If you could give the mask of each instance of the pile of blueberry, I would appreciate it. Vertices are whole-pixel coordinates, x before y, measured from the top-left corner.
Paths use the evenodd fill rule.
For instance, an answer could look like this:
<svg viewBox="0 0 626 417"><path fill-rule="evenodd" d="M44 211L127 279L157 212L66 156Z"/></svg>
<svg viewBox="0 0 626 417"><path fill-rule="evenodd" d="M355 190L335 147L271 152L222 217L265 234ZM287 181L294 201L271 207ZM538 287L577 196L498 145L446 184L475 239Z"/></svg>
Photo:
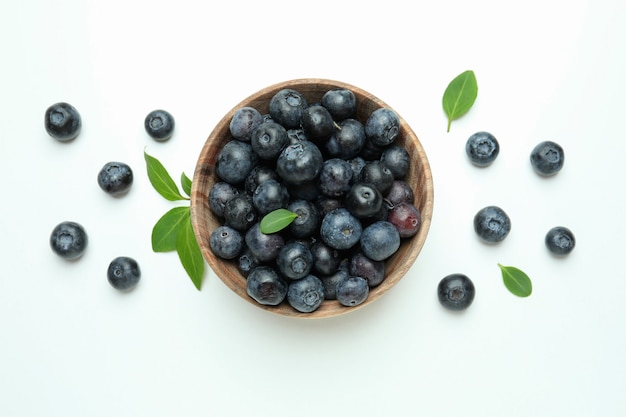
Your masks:
<svg viewBox="0 0 626 417"><path fill-rule="evenodd" d="M217 156L215 170L218 180L209 191L209 205L214 215L224 221L210 235L210 248L217 257L234 262L245 279L248 295L262 305L274 306L286 302L299 312L314 312L324 300L338 300L343 306L356 306L366 301L370 289L380 284L385 277L385 261L399 249L402 239L414 237L421 225L421 215L415 203L415 193L405 179L411 163L407 150L396 142L400 129L400 118L390 108L378 108L361 121L357 117L357 100L350 89L331 89L324 93L319 102L311 103L297 90L286 88L276 93L270 100L268 114L263 114L254 107L242 107L235 112L230 123L230 137ZM295 215L294 221L278 233L263 233L260 222L267 214L283 208Z"/></svg>
<svg viewBox="0 0 626 417"><path fill-rule="evenodd" d="M72 221L63 221L54 227L49 239L50 246L53 252L62 258L68 260L75 260L83 256L87 248L88 242L88 237L84 227L79 223ZM69 142L75 139L81 131L82 121L80 114L74 106L64 102L60 102L52 105L46 110L44 118L44 126L48 134L59 142ZM120 197L129 191L133 182L133 171L127 163L111 161L105 164L100 170L97 176L97 183L102 190L111 196ZM112 286L119 290L129 290L135 287L139 281L141 275L138 263L135 259L125 256L120 256L112 260L107 271L107 279ZM144 123L146 131L150 137L158 141L164 141L171 137L174 126L174 119L168 112L161 110L155 110L147 115Z"/></svg>
<svg viewBox="0 0 626 417"><path fill-rule="evenodd" d="M489 244L496 244L503 241L508 235L511 229L511 219L503 209L497 206L488 206L479 210L474 216L473 223L475 232L482 241ZM463 310L470 306L474 300L475 292L474 285L470 278L463 274L456 273L443 277L438 286L438 298L443 306L452 310ZM545 177L555 176L564 166L564 151L560 145L552 141L543 141L536 145L530 153L530 162L533 169L538 175ZM470 136L465 145L466 153L471 163L479 167L486 167L492 164L498 156L500 148L497 140L490 132L480 131ZM575 238L571 230L562 226L557 226L550 229L545 236L545 245L550 252L557 256L567 255L575 248Z"/></svg>

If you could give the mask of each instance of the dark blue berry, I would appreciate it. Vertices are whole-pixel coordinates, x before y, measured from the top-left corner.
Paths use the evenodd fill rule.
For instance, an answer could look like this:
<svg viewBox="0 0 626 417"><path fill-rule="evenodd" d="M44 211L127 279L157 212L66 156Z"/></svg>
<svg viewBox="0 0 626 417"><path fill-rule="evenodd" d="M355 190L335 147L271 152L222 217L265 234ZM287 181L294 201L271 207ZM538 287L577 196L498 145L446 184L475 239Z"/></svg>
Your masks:
<svg viewBox="0 0 626 417"><path fill-rule="evenodd" d="M246 281L246 289L248 295L260 304L274 306L280 304L286 297L288 289L288 285L284 278L279 275L274 269L268 266L260 266L253 269L249 274Z"/></svg>
<svg viewBox="0 0 626 417"><path fill-rule="evenodd" d="M97 178L98 184L103 191L113 196L120 196L128 192L133 182L133 172L129 165L121 162L108 162L100 170Z"/></svg>
<svg viewBox="0 0 626 417"><path fill-rule="evenodd" d="M136 260L129 257L121 256L112 260L108 267L107 276L108 281L116 290L126 291L135 287L138 283L141 277L141 274L139 266Z"/></svg>
<svg viewBox="0 0 626 417"><path fill-rule="evenodd" d="M358 180L361 182L373 184L380 192L383 195L387 194L389 190L390 190L394 180L394 176L390 169L384 163L379 160L367 162L365 166L361 170Z"/></svg>
<svg viewBox="0 0 626 417"><path fill-rule="evenodd" d="M475 288L473 283L466 275L460 274L452 274L443 278L438 285L438 298L441 304L446 308L452 310L463 310L469 307L473 302L475 295Z"/></svg>
<svg viewBox="0 0 626 417"><path fill-rule="evenodd" d="M331 114L326 108L318 104L310 106L303 110L302 115L302 128L308 139L318 142L325 140L336 130L335 123Z"/></svg>
<svg viewBox="0 0 626 417"><path fill-rule="evenodd" d="M466 153L470 160L474 165L484 167L492 164L499 154L499 144L495 137L490 133L482 131L473 134L468 139L466 143Z"/></svg>
<svg viewBox="0 0 626 417"><path fill-rule="evenodd" d="M279 233L269 234L265 234L260 231L260 222L258 222L249 228L245 235L245 243L254 256L261 262L268 262L273 261L284 244L285 244L284 239Z"/></svg>
<svg viewBox="0 0 626 417"><path fill-rule="evenodd" d="M334 131L325 143L324 147L330 156L345 159L350 159L356 157L361 151L365 145L366 139L364 126L358 120L352 119L345 119L338 123L339 128Z"/></svg>
<svg viewBox="0 0 626 417"><path fill-rule="evenodd" d="M373 184L361 182L358 182L352 185L345 198L346 208L356 217L360 219L369 218L377 215L380 211L382 206L383 200L382 194L378 190Z"/></svg>
<svg viewBox="0 0 626 417"><path fill-rule="evenodd" d="M253 107L246 106L236 110L229 124L229 129L233 138L246 142L250 142L251 136L255 129L264 121L263 117L257 109Z"/></svg>
<svg viewBox="0 0 626 417"><path fill-rule="evenodd" d="M343 306L352 307L360 305L368 298L369 290L368 282L365 278L357 276L348 276L336 284L336 298Z"/></svg>
<svg viewBox="0 0 626 417"><path fill-rule="evenodd" d="M61 142L67 142L77 137L81 130L82 124L81 116L75 107L67 103L61 102L49 106L45 113L44 125L47 132L51 137Z"/></svg>
<svg viewBox="0 0 626 417"><path fill-rule="evenodd" d="M313 256L313 270L317 273L323 276L332 274L337 271L343 258L339 251L325 244L323 241L319 240L311 246L311 252Z"/></svg>
<svg viewBox="0 0 626 417"><path fill-rule="evenodd" d="M229 226L223 225L216 228L211 234L209 241L209 243L213 253L217 256L223 259L235 259L243 249L244 243L243 238L240 232Z"/></svg>
<svg viewBox="0 0 626 417"><path fill-rule="evenodd" d="M259 164L254 167L250 172L246 178L244 182L244 187L247 192L252 195L258 186L260 184L269 179L277 180L278 176L275 170L267 165Z"/></svg>
<svg viewBox="0 0 626 417"><path fill-rule="evenodd" d="M331 114L334 119L338 121L351 117L353 117L356 112L356 98L353 92L348 89L333 89L328 91L322 96L321 103Z"/></svg>
<svg viewBox="0 0 626 417"><path fill-rule="evenodd" d="M399 133L400 127L400 121L398 116L393 110L386 108L379 108L371 113L365 123L365 130L367 138L374 144L380 146L387 146L394 142Z"/></svg>
<svg viewBox="0 0 626 417"><path fill-rule="evenodd" d="M351 276L359 276L365 278L370 287L374 287L378 285L383 281L385 277L386 263L383 261L375 261L369 258L363 253L363 252L359 251L354 253L350 259L350 264L349 271Z"/></svg>
<svg viewBox="0 0 626 417"><path fill-rule="evenodd" d="M212 212L218 217L223 218L225 206L230 199L239 194L238 188L226 182L221 181L214 183L209 192L208 199L209 206Z"/></svg>
<svg viewBox="0 0 626 417"><path fill-rule="evenodd" d="M571 230L565 227L558 226L549 230L545 238L545 243L549 251L556 255L567 255L575 248L575 237Z"/></svg>
<svg viewBox="0 0 626 417"><path fill-rule="evenodd" d="M261 265L260 261L255 257L247 246L244 246L242 252L238 255L237 260L237 267L239 272L246 278L252 270L257 267Z"/></svg>
<svg viewBox="0 0 626 417"><path fill-rule="evenodd" d="M400 248L400 236L398 231L394 225L387 221L380 220L373 223L363 229L362 235L360 241L362 252L369 258L375 261L381 261L385 260L394 254Z"/></svg>
<svg viewBox="0 0 626 417"><path fill-rule="evenodd" d="M257 164L258 157L252 148L250 144L237 140L231 140L224 145L218 154L215 167L215 172L220 179L233 185L239 184L243 182L251 171Z"/></svg>
<svg viewBox="0 0 626 417"><path fill-rule="evenodd" d="M252 196L252 200L255 208L261 217L266 214L279 208L286 208L289 201L289 194L287 188L279 181L273 179L269 179L259 184Z"/></svg>
<svg viewBox="0 0 626 417"><path fill-rule="evenodd" d="M277 123L271 122L267 122L259 125L252 134L250 139L251 145L253 149L261 159L268 160L274 160L287 145L288 145L289 141L286 128Z"/></svg>
<svg viewBox="0 0 626 417"><path fill-rule="evenodd" d="M564 152L562 147L557 143L550 141L545 141L540 143L531 151L530 160L532 166L536 173L542 176L551 176L557 174L562 169L564 162Z"/></svg>
<svg viewBox="0 0 626 417"><path fill-rule="evenodd" d="M307 275L306 277L290 282L289 285L287 296L288 303L299 312L308 313L312 312L319 308L325 297L324 286L321 280L317 277L313 275Z"/></svg>
<svg viewBox="0 0 626 417"><path fill-rule="evenodd" d="M319 187L321 192L326 195L332 197L339 197L344 195L350 188L353 173L352 168L346 160L338 158L331 158L324 161L322 169L319 175Z"/></svg>
<svg viewBox="0 0 626 417"><path fill-rule="evenodd" d="M287 129L298 128L301 124L302 116L304 109L308 107L307 99L298 91L291 89L284 89L279 91L270 99L269 106L269 112L273 120Z"/></svg>
<svg viewBox="0 0 626 417"><path fill-rule="evenodd" d="M399 203L403 202L407 202L413 204L415 197L414 192L410 185L406 181L402 180L394 180L390 189L386 195L385 198L390 205L393 206Z"/></svg>
<svg viewBox="0 0 626 417"><path fill-rule="evenodd" d="M147 115L144 121L144 126L146 131L149 136L158 141L166 141L172 136L175 125L175 121L172 115L168 112L164 110L154 110Z"/></svg>
<svg viewBox="0 0 626 417"><path fill-rule="evenodd" d="M225 225L229 226L241 232L245 232L252 225L257 222L258 217L257 212L253 204L251 196L245 193L241 193L233 197L226 203L224 211Z"/></svg>
<svg viewBox="0 0 626 417"><path fill-rule="evenodd" d="M360 221L355 217L345 208L338 208L325 215L322 221L320 229L320 234L323 241L332 248L339 250L343 250L351 248L360 240L363 229Z"/></svg>
<svg viewBox="0 0 626 417"><path fill-rule="evenodd" d="M352 169L353 173L352 177L354 182L355 181L359 178L360 173L362 169L366 164L366 162L362 157L358 156L356 156L356 157L348 159L348 163L349 163Z"/></svg>
<svg viewBox="0 0 626 417"><path fill-rule="evenodd" d="M474 229L479 238L488 243L495 243L503 241L508 235L511 229L511 220L504 210L497 206L487 206L477 212L474 218Z"/></svg>
<svg viewBox="0 0 626 417"><path fill-rule="evenodd" d="M348 278L349 276L349 265L347 260L342 260L341 264L337 268L336 270L329 275L325 275L320 277L324 287L324 291L325 299L329 300L333 300L337 299L336 295L337 285L340 282Z"/></svg>
<svg viewBox="0 0 626 417"><path fill-rule="evenodd" d="M280 273L287 278L292 279L299 279L308 275L312 268L313 264L313 256L309 248L302 243L297 241L292 241L286 243L280 250L276 258L276 264Z"/></svg>
<svg viewBox="0 0 626 417"><path fill-rule="evenodd" d="M88 245L88 237L83 226L75 222L65 221L56 226L52 231L49 239L51 248L57 255L65 259L70 260L77 259L83 255Z"/></svg>
<svg viewBox="0 0 626 417"><path fill-rule="evenodd" d="M405 177L408 172L410 165L410 158L407 150L402 146L393 144L383 150L381 157L381 161L392 173L395 179L401 179Z"/></svg>
<svg viewBox="0 0 626 417"><path fill-rule="evenodd" d="M321 217L317 208L313 202L308 200L299 199L297 200L293 200L288 204L287 209L292 212L298 215L288 227L288 229L292 236L299 238L303 238L316 235L321 221Z"/></svg>
<svg viewBox="0 0 626 417"><path fill-rule="evenodd" d="M324 162L324 158L318 147L312 141L302 141L297 143L292 143L283 150L278 157L276 164L276 170L278 174L286 183L293 184L299 184L311 181L317 178L322 168Z"/></svg>

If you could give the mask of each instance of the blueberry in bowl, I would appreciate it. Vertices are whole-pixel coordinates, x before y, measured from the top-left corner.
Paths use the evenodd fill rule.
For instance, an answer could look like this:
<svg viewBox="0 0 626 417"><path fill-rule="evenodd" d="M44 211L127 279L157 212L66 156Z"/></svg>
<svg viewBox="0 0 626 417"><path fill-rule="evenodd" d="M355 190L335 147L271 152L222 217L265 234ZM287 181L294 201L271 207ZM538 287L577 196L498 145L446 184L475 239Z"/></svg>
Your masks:
<svg viewBox="0 0 626 417"><path fill-rule="evenodd" d="M365 307L381 297L403 278L416 260L426 240L433 212L433 180L427 156L417 136L405 120L384 102L361 88L340 81L310 78L284 81L262 89L234 105L215 126L202 147L193 176L191 195L191 219L194 232L206 261L219 279L245 301L265 311L287 317L312 319L337 316ZM210 247L213 232L224 227L224 210L228 210L227 200L239 194L249 194L257 203L258 220L246 231L239 231L244 242L228 253L228 260ZM398 194L406 195L420 222L408 238L386 219L393 201L399 202ZM270 208L290 208L297 216L293 223L278 232L265 234L260 229L260 221ZM368 253L379 260L361 260L376 266L376 275L368 270L350 272L350 260L357 253ZM241 108L254 108L256 112L247 110L246 124L231 132L232 121L241 119ZM382 247L377 246L379 236L389 234L389 245ZM287 142L281 129L263 123L278 123L288 131ZM390 170L379 162L386 149L384 160L393 165ZM251 267L242 270L239 260L243 257ZM365 244L360 241L362 232L367 229Z"/></svg>

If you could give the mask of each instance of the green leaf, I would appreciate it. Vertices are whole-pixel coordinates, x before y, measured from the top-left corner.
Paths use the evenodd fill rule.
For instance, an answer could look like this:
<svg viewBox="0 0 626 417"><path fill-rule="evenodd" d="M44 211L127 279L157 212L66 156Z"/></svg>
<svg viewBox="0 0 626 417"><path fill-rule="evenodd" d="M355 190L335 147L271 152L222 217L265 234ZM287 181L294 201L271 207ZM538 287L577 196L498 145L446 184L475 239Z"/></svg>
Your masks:
<svg viewBox="0 0 626 417"><path fill-rule="evenodd" d="M178 234L176 244L176 248L181 262L188 275L195 286L199 291L201 288L204 273L204 259L201 250L194 234L190 217L181 227Z"/></svg>
<svg viewBox="0 0 626 417"><path fill-rule="evenodd" d="M152 245L153 252L166 252L176 250L177 242L177 237L182 225L189 221L190 217L190 208L187 206L183 206L179 207L176 207L170 210L159 219L153 228L151 237Z"/></svg>
<svg viewBox="0 0 626 417"><path fill-rule="evenodd" d="M181 175L181 184L183 191L187 196L191 196L191 192L192 180L183 172Z"/></svg>
<svg viewBox="0 0 626 417"><path fill-rule="evenodd" d="M448 118L447 131L449 132L452 121L459 118L469 111L476 99L478 91L477 81L473 71L467 70L459 75L450 82L445 91L442 100L443 108Z"/></svg>
<svg viewBox="0 0 626 417"><path fill-rule="evenodd" d="M147 171L149 179L156 191L169 201L188 200L187 197L182 196L174 181L160 161L149 155L144 150L144 155L147 166Z"/></svg>
<svg viewBox="0 0 626 417"><path fill-rule="evenodd" d="M504 266L499 263L498 264L502 272L502 277L505 285L510 292L520 297L527 297L531 295L532 291L532 283L528 275L516 267L508 266Z"/></svg>
<svg viewBox="0 0 626 417"><path fill-rule="evenodd" d="M269 234L277 232L283 229L293 222L298 215L291 211L282 208L273 211L269 213L264 216L260 223L260 228L261 232L265 234Z"/></svg>

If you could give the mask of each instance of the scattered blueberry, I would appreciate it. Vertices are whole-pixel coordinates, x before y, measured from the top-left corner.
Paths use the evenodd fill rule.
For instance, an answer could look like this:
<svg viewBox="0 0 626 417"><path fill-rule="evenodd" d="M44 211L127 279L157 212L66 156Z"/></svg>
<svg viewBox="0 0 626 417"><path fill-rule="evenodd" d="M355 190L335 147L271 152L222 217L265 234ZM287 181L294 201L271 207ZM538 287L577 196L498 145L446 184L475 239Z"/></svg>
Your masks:
<svg viewBox="0 0 626 417"><path fill-rule="evenodd" d="M148 135L155 140L160 142L168 140L172 136L175 125L175 121L173 117L169 112L160 109L151 111L146 117L144 121L144 127Z"/></svg>
<svg viewBox="0 0 626 417"><path fill-rule="evenodd" d="M229 127L230 132L233 138L246 142L250 142L251 136L255 129L264 122L263 116L261 114L256 108L247 106L248 107L243 107L236 110L230 122Z"/></svg>
<svg viewBox="0 0 626 417"><path fill-rule="evenodd" d="M129 190L133 182L133 172L129 165L121 162L108 162L100 170L97 178L98 184L103 191L113 196L120 196L126 194Z"/></svg>
<svg viewBox="0 0 626 417"><path fill-rule="evenodd" d="M538 144L532 151L530 155L530 161L535 172L542 176L552 176L558 173L562 169L564 162L564 151L560 145L551 141L545 141Z"/></svg>
<svg viewBox="0 0 626 417"><path fill-rule="evenodd" d="M475 295L475 288L473 282L465 275L456 273L449 275L443 278L438 285L438 298L441 304L448 309L453 310L463 310L469 307L473 302Z"/></svg>
<svg viewBox="0 0 626 417"><path fill-rule="evenodd" d="M360 305L368 298L369 290L368 282L365 278L357 276L348 276L336 284L336 298L343 306L352 307Z"/></svg>
<svg viewBox="0 0 626 417"><path fill-rule="evenodd" d="M260 266L253 269L249 274L246 281L247 294L256 301L263 305L270 305L274 306L280 304L286 297L288 289L288 284L273 268L266 266Z"/></svg>
<svg viewBox="0 0 626 417"><path fill-rule="evenodd" d="M47 132L51 137L61 142L67 142L77 137L81 130L82 124L81 116L74 106L64 102L60 102L49 106L45 113L44 125Z"/></svg>
<svg viewBox="0 0 626 417"><path fill-rule="evenodd" d="M107 273L107 277L110 284L117 290L126 291L135 287L139 282L141 275L139 266L136 260L129 257L122 256L114 259L109 265Z"/></svg>
<svg viewBox="0 0 626 417"><path fill-rule="evenodd" d="M545 238L545 243L550 252L557 255L567 255L575 248L575 237L571 230L565 227L558 226L549 230Z"/></svg>
<svg viewBox="0 0 626 417"><path fill-rule="evenodd" d="M362 235L360 241L362 252L369 258L376 261L381 261L385 260L394 254L400 248L400 236L398 231L394 225L387 221L377 221L363 229Z"/></svg>
<svg viewBox="0 0 626 417"><path fill-rule="evenodd" d="M55 226L50 236L50 246L54 253L63 258L69 260L77 259L83 255L88 245L88 237L83 226L75 222L69 221L65 221Z"/></svg>
<svg viewBox="0 0 626 417"><path fill-rule="evenodd" d="M216 228L211 234L209 241L211 249L215 255L223 259L233 259L237 257L242 250L244 245L243 239L241 233L230 226L223 225Z"/></svg>
<svg viewBox="0 0 626 417"><path fill-rule="evenodd" d="M475 133L469 137L466 143L466 152L470 160L474 165L484 167L492 164L499 154L499 144L495 137L490 133L481 131L476 133Z"/></svg>
<svg viewBox="0 0 626 417"><path fill-rule="evenodd" d="M298 280L290 282L287 295L288 303L295 309L300 312L308 313L314 311L319 308L325 297L324 286L321 280L317 277L313 275L307 275L307 276Z"/></svg>
<svg viewBox="0 0 626 417"><path fill-rule="evenodd" d="M474 229L477 235L484 241L490 243L495 243L503 241L508 235L511 229L511 222L509 217L504 210L497 206L487 206L477 212L474 218Z"/></svg>

